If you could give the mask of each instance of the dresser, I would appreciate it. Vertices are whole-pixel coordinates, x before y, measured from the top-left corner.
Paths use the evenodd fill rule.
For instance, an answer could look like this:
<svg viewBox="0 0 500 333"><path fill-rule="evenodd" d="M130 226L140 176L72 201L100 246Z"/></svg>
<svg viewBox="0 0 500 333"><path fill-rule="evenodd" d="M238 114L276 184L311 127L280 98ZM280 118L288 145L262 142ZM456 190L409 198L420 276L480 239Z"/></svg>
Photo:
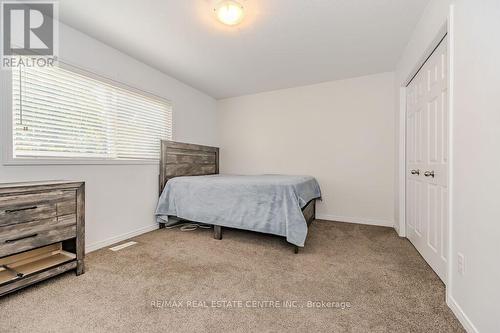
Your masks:
<svg viewBox="0 0 500 333"><path fill-rule="evenodd" d="M0 184L0 296L73 269L79 275L84 273L85 223L85 183L72 181L48 181L46 182L14 183Z"/></svg>

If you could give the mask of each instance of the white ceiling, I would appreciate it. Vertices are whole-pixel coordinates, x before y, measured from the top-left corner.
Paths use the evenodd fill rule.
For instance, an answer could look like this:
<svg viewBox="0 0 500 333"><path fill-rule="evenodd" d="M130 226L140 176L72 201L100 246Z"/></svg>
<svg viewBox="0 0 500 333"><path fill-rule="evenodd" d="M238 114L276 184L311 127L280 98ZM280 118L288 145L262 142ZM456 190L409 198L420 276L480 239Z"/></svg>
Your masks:
<svg viewBox="0 0 500 333"><path fill-rule="evenodd" d="M222 98L303 85L393 70L399 57L428 0L240 0L246 9L246 18L238 27L227 27L216 21L211 10L216 0L60 0L59 13L61 21L174 77L217 98Z"/></svg>

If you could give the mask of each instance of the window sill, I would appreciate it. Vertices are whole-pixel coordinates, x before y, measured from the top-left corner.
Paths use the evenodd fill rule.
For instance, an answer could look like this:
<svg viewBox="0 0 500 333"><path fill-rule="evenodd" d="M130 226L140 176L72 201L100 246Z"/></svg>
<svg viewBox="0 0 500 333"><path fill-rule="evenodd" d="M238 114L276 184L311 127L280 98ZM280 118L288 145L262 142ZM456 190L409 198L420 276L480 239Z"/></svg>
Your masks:
<svg viewBox="0 0 500 333"><path fill-rule="evenodd" d="M159 165L159 160L115 160L93 159L77 159L37 158L11 158L3 161L3 166L15 166L38 165Z"/></svg>

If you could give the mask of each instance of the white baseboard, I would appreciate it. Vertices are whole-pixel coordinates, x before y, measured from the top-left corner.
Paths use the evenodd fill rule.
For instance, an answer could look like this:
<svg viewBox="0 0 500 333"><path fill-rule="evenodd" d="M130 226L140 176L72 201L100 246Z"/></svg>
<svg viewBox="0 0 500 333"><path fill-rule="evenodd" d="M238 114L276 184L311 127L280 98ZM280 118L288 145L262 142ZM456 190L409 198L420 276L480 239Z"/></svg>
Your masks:
<svg viewBox="0 0 500 333"><path fill-rule="evenodd" d="M389 221L374 219L363 218L353 217L341 216L329 214L320 214L316 213L316 217L317 219L333 221L340 222L344 222L362 224L380 226L390 227L394 227L394 223L393 221Z"/></svg>
<svg viewBox="0 0 500 333"><path fill-rule="evenodd" d="M451 295L450 294L447 298L447 304L452 311L468 333L479 333L479 332L472 322Z"/></svg>
<svg viewBox="0 0 500 333"><path fill-rule="evenodd" d="M120 235L111 237L91 244L86 245L85 249L86 253L88 253L119 242L157 229L159 228L159 224L152 224Z"/></svg>

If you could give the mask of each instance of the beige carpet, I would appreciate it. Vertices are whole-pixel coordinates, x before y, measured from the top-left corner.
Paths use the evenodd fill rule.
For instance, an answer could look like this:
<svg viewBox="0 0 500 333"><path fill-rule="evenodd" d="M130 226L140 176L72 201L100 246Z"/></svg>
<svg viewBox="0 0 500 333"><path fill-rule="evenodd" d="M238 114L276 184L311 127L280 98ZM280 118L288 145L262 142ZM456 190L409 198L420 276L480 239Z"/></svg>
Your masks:
<svg viewBox="0 0 500 333"><path fill-rule="evenodd" d="M297 256L283 238L236 230L225 230L222 242L211 238L211 230L184 232L177 230L159 230L134 238L139 244L117 252L104 249L87 255L87 273L79 277L69 273L10 295L0 299L0 332L245 332L252 331L267 332L288 331L315 332L463 332L462 327L445 304L444 286L408 241L398 238L394 230L387 228L321 221L314 221L305 248ZM309 301L320 307L311 308Z"/></svg>

